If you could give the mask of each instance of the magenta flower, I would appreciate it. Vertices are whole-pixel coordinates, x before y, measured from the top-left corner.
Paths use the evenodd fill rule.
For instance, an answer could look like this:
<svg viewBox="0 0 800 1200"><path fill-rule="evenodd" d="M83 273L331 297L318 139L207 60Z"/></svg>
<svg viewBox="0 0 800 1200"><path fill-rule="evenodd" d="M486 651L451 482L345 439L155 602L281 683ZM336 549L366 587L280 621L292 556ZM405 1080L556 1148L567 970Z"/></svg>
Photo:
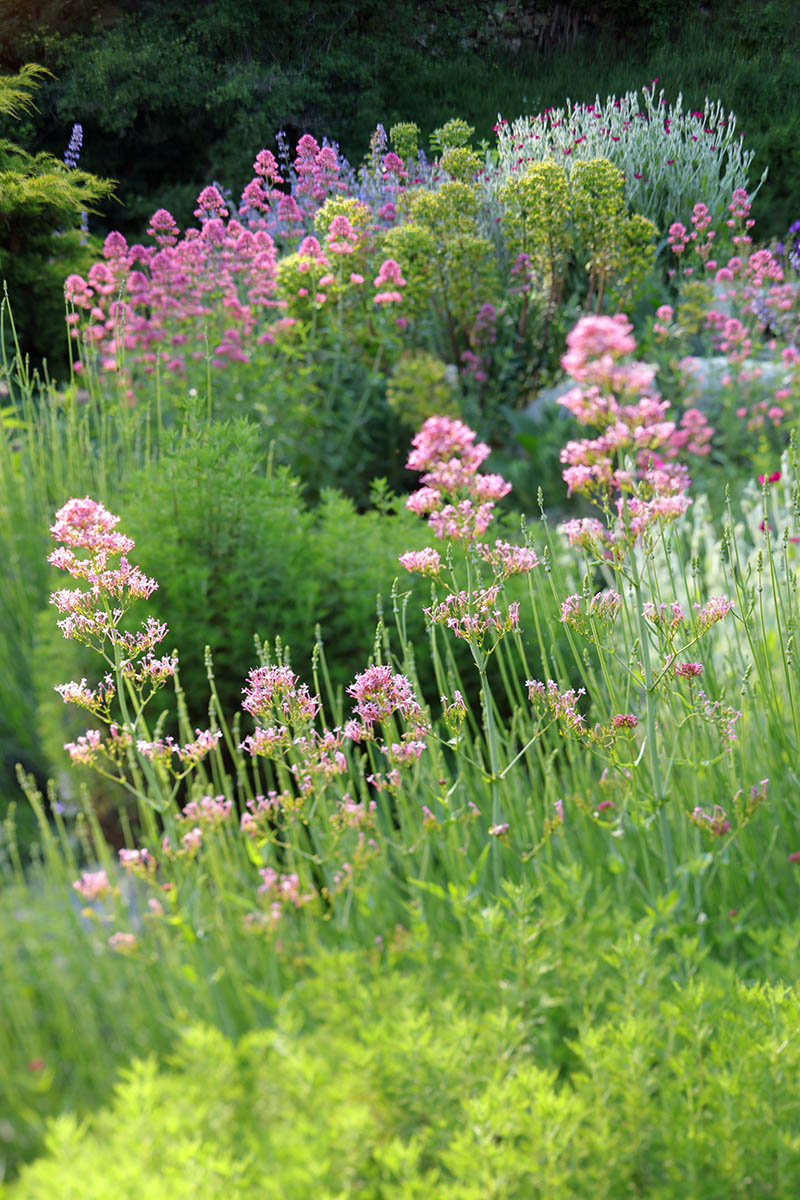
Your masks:
<svg viewBox="0 0 800 1200"><path fill-rule="evenodd" d="M498 605L499 584L486 589L468 593L463 591L446 596L443 601L423 609L430 623L445 625L459 638L480 647L487 633L495 635L498 640L510 631L519 629L519 603L510 603L504 613Z"/></svg>
<svg viewBox="0 0 800 1200"><path fill-rule="evenodd" d="M65 545L108 554L125 553L134 548L133 540L113 531L120 518L109 513L104 507L87 496L83 499L71 499L56 514L55 522L50 531L53 538ZM65 563L61 561L53 564L64 567Z"/></svg>
<svg viewBox="0 0 800 1200"><path fill-rule="evenodd" d="M276 160L271 152L263 148L258 154L253 165L254 172L273 184L284 183Z"/></svg>
<svg viewBox="0 0 800 1200"><path fill-rule="evenodd" d="M695 662L686 662L675 665L675 673L678 677L691 679L701 675L703 669L702 664Z"/></svg>
<svg viewBox="0 0 800 1200"><path fill-rule="evenodd" d="M734 607L733 602L726 597L711 597L702 607L695 605L697 610L695 621L699 632L704 633L714 624L725 617Z"/></svg>
<svg viewBox="0 0 800 1200"><path fill-rule="evenodd" d="M220 217L227 217L229 213L222 196L216 187L210 186L202 190L197 199L197 207L194 211L194 216L205 222L210 219Z"/></svg>

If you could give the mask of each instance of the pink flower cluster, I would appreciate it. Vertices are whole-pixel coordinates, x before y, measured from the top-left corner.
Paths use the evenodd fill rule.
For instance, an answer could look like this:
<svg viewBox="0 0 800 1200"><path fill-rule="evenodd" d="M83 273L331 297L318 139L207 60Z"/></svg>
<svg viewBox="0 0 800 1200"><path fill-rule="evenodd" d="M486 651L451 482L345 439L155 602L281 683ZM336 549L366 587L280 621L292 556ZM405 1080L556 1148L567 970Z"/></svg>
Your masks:
<svg viewBox="0 0 800 1200"><path fill-rule="evenodd" d="M683 662L675 665L675 675L680 678L691 679L698 677L702 674L703 669L702 664L695 662Z"/></svg>
<svg viewBox="0 0 800 1200"><path fill-rule="evenodd" d="M591 640L593 640L592 621L597 621L608 627L615 622L622 609L622 598L616 591L610 589L605 591L596 593L585 604L585 598L578 594L572 594L563 601L560 620Z"/></svg>
<svg viewBox="0 0 800 1200"><path fill-rule="evenodd" d="M733 601L723 596L712 597L703 605L696 604L695 623L698 633L705 633L711 626L724 618L734 607Z"/></svg>
<svg viewBox="0 0 800 1200"><path fill-rule="evenodd" d="M154 658L153 649L167 635L168 627L150 617L136 634L118 629L122 617L136 600L149 597L159 585L130 563L125 554L135 547L133 540L115 531L119 519L89 497L71 500L58 511L50 534L64 545L48 555L48 562L89 584L88 589L59 589L51 594L50 601L65 617L57 623L65 635L100 650L107 639L124 656L120 664L121 673L137 684L146 684L152 692L174 673L177 660L173 657ZM65 701L71 701L109 720L109 710L116 688L111 676L107 675L96 689L87 688L85 679L60 686L56 689ZM110 556L121 556L117 567L110 566ZM76 550L88 551L88 557L78 558Z"/></svg>
<svg viewBox="0 0 800 1200"><path fill-rule="evenodd" d="M100 899L109 894L112 889L105 870L101 869L95 872L83 872L80 878L73 883L73 887L83 899L90 901Z"/></svg>
<svg viewBox="0 0 800 1200"><path fill-rule="evenodd" d="M173 771L172 760L174 755L185 769L181 776L186 774L190 768L202 761L214 748L222 736L221 731L198 730L196 732L196 740L183 746L179 745L170 737L148 741L142 738L136 741L137 752L149 761L160 764L168 770Z"/></svg>
<svg viewBox="0 0 800 1200"><path fill-rule="evenodd" d="M129 245L119 233L108 234L104 247L104 261L93 264L86 279L70 274L65 283L65 296L74 309L67 318L73 338L82 337L87 351L103 372L120 372L124 364L118 352L118 334L121 328L127 377L135 366L151 374L157 369L184 378L190 359L205 359L206 351L193 331L208 326L215 368L249 360L246 342L265 322L276 303L274 296L278 254L272 237L263 229L248 230L240 221L207 214L226 212L215 189L204 189L197 211L206 216L201 229L189 229L179 241L173 219L161 209L150 226L157 246Z"/></svg>
<svg viewBox="0 0 800 1200"><path fill-rule="evenodd" d="M389 665L375 665L357 675L353 683L347 689L347 694L355 700L354 711L359 720L367 730L371 730L376 721L387 721L393 714L398 713L405 719L424 724L423 714L412 685L406 676L395 673Z"/></svg>
<svg viewBox="0 0 800 1200"><path fill-rule="evenodd" d="M402 301L402 294L398 289L404 287L406 283L398 263L392 259L386 259L382 264L377 275L374 280L374 286L379 289L374 297L374 302L380 304L398 303Z"/></svg>
<svg viewBox="0 0 800 1200"><path fill-rule="evenodd" d="M537 680L527 680L526 685L530 702L538 704L545 704L555 718L559 719L572 732L584 733L584 718L577 710L576 706L578 698L585 694L585 689L560 691L554 680L548 680L546 685Z"/></svg>
<svg viewBox="0 0 800 1200"><path fill-rule="evenodd" d="M477 469L491 452L485 443L475 443L476 434L459 420L443 416L435 416L428 419L412 441L414 447L406 463L407 469L420 472L423 486L408 498L405 506L419 514L428 514L428 522L436 537L460 541L467 546L486 530L491 520L495 502L509 493L512 486L498 475L480 474Z"/></svg>
<svg viewBox="0 0 800 1200"><path fill-rule="evenodd" d="M594 316L582 318L568 336L562 366L579 384L559 400L583 424L601 426L601 436L568 443L560 453L569 494L576 492L588 495L601 504L615 501L618 522L613 530L606 530L599 524L570 522L566 531L572 544L585 544L606 557L620 548L620 541L633 541L653 524L661 525L682 515L690 502L685 493L689 482L685 467L665 460L690 445L698 452L706 454L710 435L701 413L692 416L681 432L667 416L668 403L651 391L656 369L646 363L621 361L636 349L631 324L622 313L614 317ZM627 453L639 465L635 473L619 465Z"/></svg>
<svg viewBox="0 0 800 1200"><path fill-rule="evenodd" d="M491 633L497 641L510 631L519 629L519 603L510 603L504 612L498 607L499 585L468 593L464 591L448 595L439 603L422 609L431 623L445 625L458 637L478 647L482 647L486 634Z"/></svg>
<svg viewBox="0 0 800 1200"><path fill-rule="evenodd" d="M692 219L695 229L690 235L682 226L672 226L670 242L680 264L680 280L686 280L698 271L714 288L714 305L705 312L705 328L711 333L713 348L727 357L731 368L722 383L735 393L737 419L746 421L749 433L763 429L769 423L778 427L790 412L790 401L796 398L798 381L797 322L798 293L785 276L782 264L769 249L752 251L750 200L744 189L737 189L729 206L728 226L733 232L734 254L721 266L710 254L715 233L710 227L711 219L704 205L696 205ZM753 351L760 345L776 354L779 339L787 343L780 354L787 369L787 381L777 381L771 400L749 395L763 373L761 367L752 362ZM680 318L672 328L658 322L653 328L660 339L681 335ZM670 306L661 306L656 315L659 322L671 322L674 314ZM694 360L685 359L682 365L690 372ZM690 429L688 442L697 440Z"/></svg>
<svg viewBox="0 0 800 1200"><path fill-rule="evenodd" d="M275 719L281 724L301 726L312 721L320 709L319 697L311 695L307 685L299 683L299 679L288 666L252 668L247 678L242 707L264 724Z"/></svg>
<svg viewBox="0 0 800 1200"><path fill-rule="evenodd" d="M711 813L708 813L698 806L689 815L689 820L704 832L715 838L721 837L732 829L725 810L719 805L715 805Z"/></svg>

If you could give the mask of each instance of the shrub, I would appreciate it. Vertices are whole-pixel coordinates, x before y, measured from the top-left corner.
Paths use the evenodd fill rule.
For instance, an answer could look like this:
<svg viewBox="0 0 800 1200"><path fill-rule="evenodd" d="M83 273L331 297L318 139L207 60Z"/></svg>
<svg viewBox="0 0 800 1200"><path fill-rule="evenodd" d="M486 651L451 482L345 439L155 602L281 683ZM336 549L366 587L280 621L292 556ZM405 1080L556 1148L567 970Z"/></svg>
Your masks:
<svg viewBox="0 0 800 1200"><path fill-rule="evenodd" d="M611 1017L583 1025L571 1045L578 1064L563 1080L540 1053L538 1028L501 1005L483 1013L464 1008L456 998L422 994L418 982L393 971L382 980L374 976L360 993L311 991L320 1003L311 1029L304 1020L303 992L288 995L274 1029L254 1032L237 1044L205 1025L185 1031L166 1071L151 1058L124 1069L112 1105L83 1124L65 1114L50 1124L45 1157L25 1169L8 1200L122 1200L145 1196L213 1200L231 1195L287 1200L348 1195L482 1200L488 1193L502 1200L561 1200L588 1195L716 1198L723 1194L794 1195L800 1185L800 1115L794 1083L800 1060L798 995L788 987L733 984L726 973L707 969L705 979L652 996L635 984Z"/></svg>
<svg viewBox="0 0 800 1200"><path fill-rule="evenodd" d="M5 138L0 141L0 272L15 303L16 334L28 352L40 358L61 359L66 356L66 342L63 331L63 278L71 272L88 268L96 249L79 230L80 213L95 211L98 202L112 193L113 183L76 169L46 153L32 154ZM32 107L31 93L48 72L34 64L28 64L15 76L0 76L0 115L16 120Z"/></svg>
<svg viewBox="0 0 800 1200"><path fill-rule="evenodd" d="M405 575L396 557L425 538L413 515L397 509L393 498L378 488L379 507L359 515L352 502L334 491L325 492L317 510L308 509L300 482L285 468L272 468L257 425L241 420L204 426L168 438L161 459L124 482L119 505L137 548L138 561L160 582L152 601L154 613L169 626L166 648L181 647L180 676L193 722L206 723L209 695L203 648L211 646L216 683L224 713L239 711L244 680L255 659L254 636L271 645L278 636L298 671L308 673L318 622L334 689L352 680L353 666L366 661L375 638L378 592L388 607L387 624L392 624L389 597L394 577ZM52 696L53 660L60 661L60 675L78 679L96 674L95 655L54 632L40 632L34 668L40 682L38 716L41 733L54 766L66 760L59 747L77 732L81 716ZM417 605L408 616L413 637L423 640L423 618ZM52 613L42 615L41 630L53 629Z"/></svg>

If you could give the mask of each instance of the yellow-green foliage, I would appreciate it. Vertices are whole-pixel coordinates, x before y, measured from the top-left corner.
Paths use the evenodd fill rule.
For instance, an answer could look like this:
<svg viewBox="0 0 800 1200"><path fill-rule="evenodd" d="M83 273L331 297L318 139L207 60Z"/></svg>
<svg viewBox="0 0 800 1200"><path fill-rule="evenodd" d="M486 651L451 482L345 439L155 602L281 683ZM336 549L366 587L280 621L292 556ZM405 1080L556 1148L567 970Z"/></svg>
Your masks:
<svg viewBox="0 0 800 1200"><path fill-rule="evenodd" d="M569 181L565 168L550 159L530 165L520 177L510 180L501 191L500 198L505 207L503 226L511 255L525 253L531 256L532 267L550 279L559 274L570 250L571 242Z"/></svg>
<svg viewBox="0 0 800 1200"><path fill-rule="evenodd" d="M658 230L654 223L640 213L632 213L621 221L619 244L619 253L615 289L622 303L631 301L655 265Z"/></svg>
<svg viewBox="0 0 800 1200"><path fill-rule="evenodd" d="M679 319L681 329L688 334L701 334L707 329L706 317L713 299L713 289L709 283L700 279L691 279L682 283L680 296Z"/></svg>
<svg viewBox="0 0 800 1200"><path fill-rule="evenodd" d="M440 152L452 148L467 147L475 131L474 127L464 120L459 118L453 118L433 132L430 139L432 150Z"/></svg>
<svg viewBox="0 0 800 1200"><path fill-rule="evenodd" d="M460 414L457 402L457 388L448 380L446 364L426 351L408 351L403 354L395 364L387 386L387 400L390 406L404 422L417 430L428 417L435 415L448 415L457 418Z"/></svg>
<svg viewBox="0 0 800 1200"><path fill-rule="evenodd" d="M96 212L99 202L113 193L114 183L68 166L48 153L31 154L11 140L0 138L0 283L5 279L14 308L16 326L24 345L35 354L55 356L66 343L63 322L63 280L69 273L86 271L98 248L87 247L78 227L82 212ZM49 72L34 64L25 65L15 76L0 76L0 116L15 120L33 107L32 92Z"/></svg>
<svg viewBox="0 0 800 1200"><path fill-rule="evenodd" d="M442 153L440 162L442 167L451 178L465 182L473 179L482 166L481 156L477 152L464 147L453 147L447 149Z"/></svg>
<svg viewBox="0 0 800 1200"><path fill-rule="evenodd" d="M417 159L418 154L420 130L419 126L414 122L396 123L391 127L389 132L390 142L395 153L406 162Z"/></svg>
<svg viewBox="0 0 800 1200"><path fill-rule="evenodd" d="M323 240L327 234L333 219L337 216L345 216L359 236L359 240L363 241L372 230L374 226L374 215L372 209L364 203L353 197L336 196L328 198L325 202L317 211L314 217L314 228L318 239Z"/></svg>
<svg viewBox="0 0 800 1200"><path fill-rule="evenodd" d="M589 278L589 298L611 291L618 300L629 299L654 265L657 230L651 222L639 214L627 214L624 193L624 173L606 159L576 160L568 174L565 166L550 159L530 165L522 175L507 182L499 194L504 207L503 227L510 254L528 253L534 270L554 287L572 258Z"/></svg>
<svg viewBox="0 0 800 1200"><path fill-rule="evenodd" d="M400 266L406 285L403 289L403 315L411 319L417 319L427 311L435 285L434 263L436 244L434 236L430 230L421 224L409 223L397 226L386 233L381 243L382 254L387 258L393 258Z"/></svg>
<svg viewBox="0 0 800 1200"><path fill-rule="evenodd" d="M4 139L0 141L0 249L5 250L5 242L12 255L20 254L27 226L32 222L40 222L52 229L61 221L75 220L84 211L96 211L97 202L113 193L114 183L67 166L55 157L45 153L32 155L11 141ZM34 64L28 64L15 76L0 76L0 114L15 120L33 106L31 93L48 71Z"/></svg>
<svg viewBox="0 0 800 1200"><path fill-rule="evenodd" d="M496 297L498 281L496 259L491 244L478 230L478 200L473 187L453 179L434 191L417 191L409 201L411 223L429 230L436 303L447 320L454 354L459 331L468 329L481 304Z"/></svg>
<svg viewBox="0 0 800 1200"><path fill-rule="evenodd" d="M427 227L440 240L461 233L471 234L476 232L479 204L474 188L461 181L449 181L436 190L417 190L411 195L409 204L410 218L413 222Z"/></svg>
<svg viewBox="0 0 800 1200"><path fill-rule="evenodd" d="M580 252L592 279L607 279L616 266L619 258L621 227L625 211L624 188L624 172L607 160L606 159L578 160L573 164L570 175L572 218L581 248Z"/></svg>
<svg viewBox="0 0 800 1200"><path fill-rule="evenodd" d="M314 1028L290 993L272 1029L255 1031L236 1044L211 1027L196 1024L183 1032L167 1070L148 1058L125 1070L111 1105L84 1122L65 1114L51 1123L45 1157L24 1169L7 1200L269 1200L333 1200L358 1196L402 1200L573 1200L579 1197L657 1197L663 1200L707 1200L748 1195L790 1199L800 1190L800 1119L795 1085L800 1061L797 994L786 986L747 987L718 971L683 986L665 984L655 1003L641 985L631 985L615 1013L568 1030L573 1067L567 1080L547 1060L540 1031L546 1017L532 985L521 1011L512 1014L504 1001L483 1012L466 1010L455 997L425 996L413 981L387 969L388 979L326 997L313 984Z"/></svg>

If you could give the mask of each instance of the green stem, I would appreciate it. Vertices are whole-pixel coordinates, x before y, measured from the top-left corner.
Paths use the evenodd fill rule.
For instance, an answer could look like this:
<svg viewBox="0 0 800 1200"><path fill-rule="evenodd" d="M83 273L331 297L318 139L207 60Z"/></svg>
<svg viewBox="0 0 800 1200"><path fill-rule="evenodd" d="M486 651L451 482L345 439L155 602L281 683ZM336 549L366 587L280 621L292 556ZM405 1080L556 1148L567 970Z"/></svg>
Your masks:
<svg viewBox="0 0 800 1200"><path fill-rule="evenodd" d="M674 881L674 855L671 830L666 809L660 766L656 721L655 688L650 653L649 639L644 617L639 570L634 553L631 557L631 568L636 607L644 677L646 709L648 754L654 794L658 809L667 884L671 891Z"/></svg>

